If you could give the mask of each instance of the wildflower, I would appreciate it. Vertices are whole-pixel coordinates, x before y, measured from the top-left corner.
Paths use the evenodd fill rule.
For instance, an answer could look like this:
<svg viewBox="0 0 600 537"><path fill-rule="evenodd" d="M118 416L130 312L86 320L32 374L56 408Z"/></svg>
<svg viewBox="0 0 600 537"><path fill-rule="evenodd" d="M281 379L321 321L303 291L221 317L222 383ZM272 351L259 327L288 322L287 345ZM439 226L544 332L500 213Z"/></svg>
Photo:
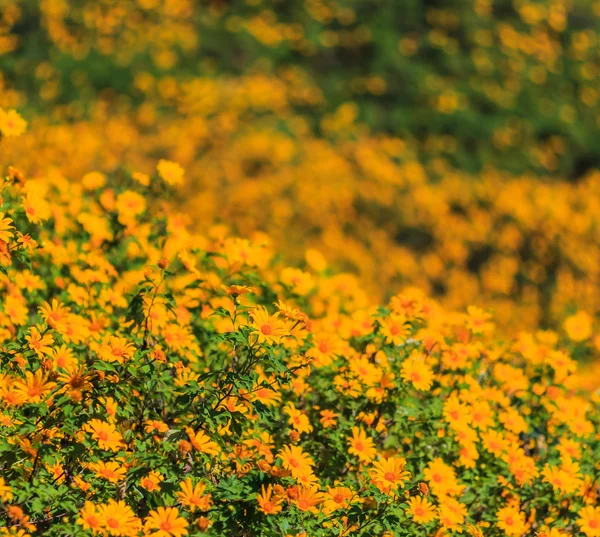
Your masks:
<svg viewBox="0 0 600 537"><path fill-rule="evenodd" d="M257 495L257 501L259 505L259 510L265 514L270 515L279 513L282 509L281 504L284 501L280 498L273 498L272 485L269 484L266 489L262 484L261 490L261 494Z"/></svg>
<svg viewBox="0 0 600 537"><path fill-rule="evenodd" d="M494 323L491 321L492 315L477 307L473 306L469 306L467 309L467 318L466 327L474 334L486 334L492 332L494 329Z"/></svg>
<svg viewBox="0 0 600 537"><path fill-rule="evenodd" d="M590 315L582 310L567 318L564 323L564 327L569 339L575 342L581 342L589 338L592 334L592 319Z"/></svg>
<svg viewBox="0 0 600 537"><path fill-rule="evenodd" d="M302 511L307 511L313 513L317 513L318 511L317 506L321 504L324 500L324 495L315 488L300 487L299 493L297 497L293 502L296 507Z"/></svg>
<svg viewBox="0 0 600 537"><path fill-rule="evenodd" d="M48 382L48 377L44 375L42 370L38 369L34 374L30 371L26 371L24 381L18 381L15 385L16 391L20 392L25 400L30 403L37 403L43 400L44 396L55 387L55 382Z"/></svg>
<svg viewBox="0 0 600 537"><path fill-rule="evenodd" d="M118 537L123 536L127 536L135 534L141 530L141 521L135 515L131 508L122 500L118 501L110 499L107 503L99 507L99 516L102 526L109 535Z"/></svg>
<svg viewBox="0 0 600 537"><path fill-rule="evenodd" d="M279 452L279 456L282 460L284 468L291 471L293 478L308 473L312 473L312 466L315 464L309 454L304 453L301 447L292 445L290 446L286 446Z"/></svg>
<svg viewBox="0 0 600 537"><path fill-rule="evenodd" d="M337 486L328 488L324 498L323 509L324 513L329 514L338 509L345 509L350 505L355 494L350 488L342 486Z"/></svg>
<svg viewBox="0 0 600 537"><path fill-rule="evenodd" d="M335 426L337 422L338 417L336 413L330 410L326 409L320 412L321 417L319 421L324 428L331 428Z"/></svg>
<svg viewBox="0 0 600 537"><path fill-rule="evenodd" d="M41 359L45 355L50 354L51 350L51 346L54 342L54 337L50 334L41 335L37 327L31 327L28 332L25 338L29 346L36 354Z"/></svg>
<svg viewBox="0 0 600 537"><path fill-rule="evenodd" d="M182 167L177 163L172 161L161 159L157 165L157 169L160 176L168 185L175 186L183 184L183 179L184 171Z"/></svg>
<svg viewBox="0 0 600 537"><path fill-rule="evenodd" d="M51 349L47 356L52 360L53 368L60 368L66 370L71 370L76 367L78 363L77 358L73 354L73 350L65 345L64 344L57 348Z"/></svg>
<svg viewBox="0 0 600 537"><path fill-rule="evenodd" d="M132 191L125 191L117 196L116 208L119 215L119 221L124 224L128 223L144 212L146 209L146 199L136 192Z"/></svg>
<svg viewBox="0 0 600 537"><path fill-rule="evenodd" d="M588 537L600 537L600 507L589 506L584 507L578 512L579 518L576 525L580 526L581 531Z"/></svg>
<svg viewBox="0 0 600 537"><path fill-rule="evenodd" d="M523 535L526 530L526 526L524 514L520 512L518 508L509 506L502 508L496 513L497 523L496 521L496 526L505 532L505 534L510 537L518 537Z"/></svg>
<svg viewBox="0 0 600 537"><path fill-rule="evenodd" d="M396 457L382 459L373 463L373 467L370 471L371 480L380 491L389 494L399 487L403 489L405 481L409 479L410 473L404 469L406 464L405 459Z"/></svg>
<svg viewBox="0 0 600 537"><path fill-rule="evenodd" d="M410 332L410 326L407 322L405 316L400 314L392 313L389 317L379 320L380 330L385 339L386 342L395 345L403 344Z"/></svg>
<svg viewBox="0 0 600 537"><path fill-rule="evenodd" d="M366 436L365 431L357 427L352 427L352 436L347 441L350 446L348 449L348 453L357 456L361 462L370 462L375 456L377 452L372 438Z"/></svg>
<svg viewBox="0 0 600 537"><path fill-rule="evenodd" d="M3 243L8 243L13 236L13 231L10 231L15 228L12 224L13 222L11 218L5 217L5 213L0 212L0 241L5 242Z"/></svg>
<svg viewBox="0 0 600 537"><path fill-rule="evenodd" d="M193 446L197 451L210 455L215 455L219 453L219 448L218 444L211 440L209 436L203 431L194 432L194 430L188 427L185 430Z"/></svg>
<svg viewBox="0 0 600 537"><path fill-rule="evenodd" d="M90 530L95 533L101 531L102 523L98 507L90 501L85 501L84 507L79 510L79 517L76 522L83 527L84 530Z"/></svg>
<svg viewBox="0 0 600 537"><path fill-rule="evenodd" d="M150 534L157 537L181 537L188 534L187 528L188 524L187 520L179 515L178 508L158 506L156 510L151 511L144 521L144 528L146 531L151 530L157 530Z"/></svg>
<svg viewBox="0 0 600 537"><path fill-rule="evenodd" d="M282 337L289 333L284 324L279 318L279 313L270 316L264 306L260 306L253 309L251 316L252 321L251 326L253 328L256 335L256 339L259 344L264 343L279 343Z"/></svg>
<svg viewBox="0 0 600 537"><path fill-rule="evenodd" d="M117 432L114 425L97 419L93 419L84 425L83 430L92 434L92 437L97 441L100 448L106 450L117 451L123 447L123 442L121 434Z"/></svg>
<svg viewBox="0 0 600 537"><path fill-rule="evenodd" d="M401 377L407 382L411 382L415 389L423 391L430 389L432 385L434 376L432 371L425 362L423 355L415 354L405 360L402 365Z"/></svg>
<svg viewBox="0 0 600 537"><path fill-rule="evenodd" d="M135 352L135 347L125 338L114 336L109 336L107 340L101 346L98 353L101 359L108 362L114 362L123 363L132 358Z"/></svg>
<svg viewBox="0 0 600 537"><path fill-rule="evenodd" d="M27 127L27 122L13 109L7 111L0 109L0 131L2 136L11 137L21 136L25 131Z"/></svg>
<svg viewBox="0 0 600 537"><path fill-rule="evenodd" d="M40 194L29 192L26 196L22 198L22 205L25 211L25 213L29 221L34 224L38 224L50 217L51 213L49 204L42 198Z"/></svg>
<svg viewBox="0 0 600 537"><path fill-rule="evenodd" d="M408 507L406 512L410 514L415 522L419 524L425 524L431 522L437 518L434 506L426 498L419 496L413 496L408 502Z"/></svg>
<svg viewBox="0 0 600 537"><path fill-rule="evenodd" d="M123 466L123 465L115 461L110 461L106 462L102 461L98 461L98 462L90 464L89 468L94 471L97 477L100 477L105 479L112 483L118 483L124 478L128 471Z"/></svg>
<svg viewBox="0 0 600 537"><path fill-rule="evenodd" d="M7 485L4 478L0 477L0 499L1 501L6 503L10 502L13 498L13 494L12 489L9 485Z"/></svg>
<svg viewBox="0 0 600 537"><path fill-rule="evenodd" d="M140 481L140 486L150 492L154 492L160 490L159 483L163 481L164 477L157 471L153 470L148 475L141 478Z"/></svg>
<svg viewBox="0 0 600 537"><path fill-rule="evenodd" d="M310 433L313 429L306 414L305 414L297 409L291 404L289 404L285 407L285 411L289 417L288 423L299 433Z"/></svg>
<svg viewBox="0 0 600 537"><path fill-rule="evenodd" d="M198 509L202 511L206 511L210 508L212 501L210 494L204 494L206 487L206 485L202 483L196 483L195 486L190 478L180 483L180 491L177 492L177 498L181 503L192 511Z"/></svg>
<svg viewBox="0 0 600 537"><path fill-rule="evenodd" d="M40 314L46 323L51 327L60 331L64 331L65 324L69 311L69 309L64 306L56 299L52 299L52 303L45 302L39 309Z"/></svg>

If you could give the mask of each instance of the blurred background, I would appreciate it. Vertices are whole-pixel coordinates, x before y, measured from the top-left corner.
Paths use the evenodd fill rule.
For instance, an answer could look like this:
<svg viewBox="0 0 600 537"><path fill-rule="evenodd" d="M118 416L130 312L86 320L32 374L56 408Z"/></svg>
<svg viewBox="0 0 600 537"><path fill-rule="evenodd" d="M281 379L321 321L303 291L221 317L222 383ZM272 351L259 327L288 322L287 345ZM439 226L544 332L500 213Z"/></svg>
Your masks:
<svg viewBox="0 0 600 537"><path fill-rule="evenodd" d="M475 303L492 310L503 329L556 329L579 308L586 313L573 319L592 347L600 345L589 325L600 310L600 84L600 1L596 0L203 0L0 0L0 108L15 108L30 123L26 136L0 141L0 164L13 164L31 176L60 172L75 182L92 170L106 172L121 169L151 173L160 157L175 160L187 170L182 201L193 225L203 232L221 224L240 236L266 231L283 257L302 266L306 248L318 249L333 269L348 272L367 292L365 301L381 301L408 285L422 288L451 309Z"/></svg>

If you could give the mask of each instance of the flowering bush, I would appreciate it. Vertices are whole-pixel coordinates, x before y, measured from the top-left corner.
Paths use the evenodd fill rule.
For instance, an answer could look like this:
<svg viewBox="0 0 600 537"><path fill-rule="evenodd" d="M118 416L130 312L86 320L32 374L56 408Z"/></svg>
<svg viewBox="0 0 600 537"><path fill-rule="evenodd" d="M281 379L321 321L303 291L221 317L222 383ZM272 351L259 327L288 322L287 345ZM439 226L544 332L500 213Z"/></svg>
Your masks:
<svg viewBox="0 0 600 537"><path fill-rule="evenodd" d="M571 341L552 331L540 331L504 341L497 339L491 314L472 305L464 313L448 311L416 289L406 289L381 307L368 307L359 289L345 276L330 272L318 252L308 251L306 270L282 265L264 234L245 239L232 238L218 225L203 235L192 232L170 199L170 184L180 183L186 173L175 163L162 160L156 173L87 174L80 183L69 182L58 174L30 180L13 167L4 175L0 195L0 341L0 505L1 535L88 535L180 537L186 535L464 535L515 536L600 535L599 487L600 396L578 392L577 340L586 335L585 319L571 320Z"/></svg>

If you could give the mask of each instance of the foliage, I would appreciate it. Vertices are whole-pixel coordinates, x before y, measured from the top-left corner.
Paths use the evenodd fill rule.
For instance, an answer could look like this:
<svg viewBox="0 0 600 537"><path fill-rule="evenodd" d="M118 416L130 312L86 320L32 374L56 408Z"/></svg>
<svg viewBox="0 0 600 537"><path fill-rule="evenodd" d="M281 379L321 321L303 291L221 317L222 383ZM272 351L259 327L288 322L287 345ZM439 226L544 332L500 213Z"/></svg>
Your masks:
<svg viewBox="0 0 600 537"><path fill-rule="evenodd" d="M206 235L192 233L170 199L168 183L182 174L176 164L163 161L155 174L87 175L81 184L68 182L59 175L28 180L13 167L3 181L0 206L1 278L0 484L2 535L154 535L162 537L190 535L454 535L598 535L599 394L578 392L577 354L585 351L590 319L578 317L566 326L570 337L550 331L519 335L503 343L495 337L492 315L471 305L465 313L448 311L418 291L409 289L377 308L366 307L355 279L330 272L317 252L309 252L307 271L280 264L265 236L237 240L216 226Z"/></svg>

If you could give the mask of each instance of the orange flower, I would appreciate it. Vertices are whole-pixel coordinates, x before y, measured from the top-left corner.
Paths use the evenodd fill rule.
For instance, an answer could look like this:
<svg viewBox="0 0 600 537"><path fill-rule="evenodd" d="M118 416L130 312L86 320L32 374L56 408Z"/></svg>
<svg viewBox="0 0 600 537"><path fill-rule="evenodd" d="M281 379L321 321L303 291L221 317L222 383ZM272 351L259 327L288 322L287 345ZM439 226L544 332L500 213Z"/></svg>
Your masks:
<svg viewBox="0 0 600 537"><path fill-rule="evenodd" d="M114 362L123 363L133 357L135 350L135 346L125 338L113 336L109 336L107 341L104 342L101 346L98 353L101 359L108 362Z"/></svg>
<svg viewBox="0 0 600 537"><path fill-rule="evenodd" d="M309 454L304 453L301 447L290 445L291 446L286 446L279 452L279 456L282 460L284 469L290 470L293 477L297 477L308 473L312 473L312 466L315 464Z"/></svg>
<svg viewBox="0 0 600 537"><path fill-rule="evenodd" d="M406 321L406 317L401 314L392 313L389 317L379 320L380 327L380 331L384 337L386 342L395 345L403 344L410 332L411 327Z"/></svg>
<svg viewBox="0 0 600 537"><path fill-rule="evenodd" d="M124 536L128 536L136 534L141 530L141 521L135 515L131 508L122 501L115 501L111 499L106 504L99 507L99 517L103 528L109 535L119 537Z"/></svg>
<svg viewBox="0 0 600 537"><path fill-rule="evenodd" d="M56 383L48 381L48 377L44 375L43 370L39 369L33 373L29 371L25 372L26 379L23 381L17 381L15 384L15 390L20 393L26 402L33 403L37 403L43 400L45 395L55 387Z"/></svg>
<svg viewBox="0 0 600 537"><path fill-rule="evenodd" d="M95 472L97 477L102 477L112 483L118 483L124 478L127 473L127 469L121 463L113 461L103 462L105 461L99 461L96 463L89 464L89 468Z"/></svg>
<svg viewBox="0 0 600 537"><path fill-rule="evenodd" d="M279 318L279 313L269 316L267 309L263 306L257 306L252 311L251 316L252 322L250 326L253 328L256 336L256 340L259 344L264 343L276 344L280 342L283 336L287 335L289 332L282 321Z"/></svg>
<svg viewBox="0 0 600 537"><path fill-rule="evenodd" d="M567 334L570 339L575 342L581 342L589 338L592 334L592 319L590 315L582 310L567 318L564 323L564 327Z"/></svg>
<svg viewBox="0 0 600 537"><path fill-rule="evenodd" d="M421 524L425 524L431 522L437 518L435 508L431 502L425 498L420 496L413 496L408 502L408 507L406 511L410 514L415 522Z"/></svg>
<svg viewBox="0 0 600 537"><path fill-rule="evenodd" d="M433 382L434 374L426 363L423 355L417 353L412 355L403 362L401 374L402 378L407 382L411 382L414 387L418 390L425 391L430 389Z"/></svg>
<svg viewBox="0 0 600 537"><path fill-rule="evenodd" d="M100 448L106 450L117 451L123 447L123 441L120 433L117 432L114 425L97 419L92 419L83 426L83 430L91 433L93 438L96 439Z"/></svg>
<svg viewBox="0 0 600 537"><path fill-rule="evenodd" d="M41 196L40 194L29 192L26 196L22 198L22 205L25 211L25 213L29 221L34 224L38 224L47 219L51 216L50 206Z"/></svg>
<svg viewBox="0 0 600 537"><path fill-rule="evenodd" d="M0 109L0 131L3 137L14 137L22 135L25 131L27 127L27 123L13 108L7 111Z"/></svg>
<svg viewBox="0 0 600 537"><path fill-rule="evenodd" d="M579 518L576 523L580 526L582 532L588 537L600 537L600 507L586 506L578 512Z"/></svg>
<svg viewBox="0 0 600 537"><path fill-rule="evenodd" d="M5 217L5 212L0 212L0 242L8 243L13 236L13 232L14 226L12 225L13 221L11 218Z"/></svg>
<svg viewBox="0 0 600 537"><path fill-rule="evenodd" d="M521 537L526 531L525 516L517 507L508 506L500 509L496 514L497 521L496 526L505 532L506 535L512 537Z"/></svg>
<svg viewBox="0 0 600 537"><path fill-rule="evenodd" d="M355 494L350 488L341 486L335 487L329 488L328 487L323 506L323 511L327 514L331 514L334 510L346 508L350 505Z"/></svg>
<svg viewBox="0 0 600 537"><path fill-rule="evenodd" d="M187 427L185 430L193 446L197 451L210 455L217 455L219 452L219 448L218 444L211 440L209 436L205 432L201 430L196 433L193 429Z"/></svg>
<svg viewBox="0 0 600 537"><path fill-rule="evenodd" d="M202 511L206 511L210 508L212 501L211 494L204 494L206 487L206 485L202 483L193 484L192 480L188 478L180 484L181 491L176 492L179 500L183 505L188 507L192 511L198 509Z"/></svg>
<svg viewBox="0 0 600 537"><path fill-rule="evenodd" d="M169 160L161 159L157 166L157 170L161 178L169 185L174 186L183 184L184 169L177 163Z"/></svg>
<svg viewBox="0 0 600 537"><path fill-rule="evenodd" d="M324 495L315 488L311 488L301 487L297 497L293 502L296 507L302 511L307 511L313 513L317 513L318 511L317 506L321 504L325 499Z"/></svg>
<svg viewBox="0 0 600 537"><path fill-rule="evenodd" d="M364 430L363 430L358 427L352 427L352 436L346 441L351 445L348 449L349 454L357 456L361 462L370 462L376 455L377 451L374 445L373 439L367 436Z"/></svg>
<svg viewBox="0 0 600 537"><path fill-rule="evenodd" d="M29 347L37 354L38 358L41 358L45 355L51 353L51 346L54 342L54 338L51 334L47 334L41 335L37 327L30 327L28 334L24 337L28 343Z"/></svg>
<svg viewBox="0 0 600 537"><path fill-rule="evenodd" d="M272 498L273 491L272 490L272 485L269 484L265 490L265 485L262 485L261 490L261 494L257 495L257 501L259 505L259 510L267 515L275 514L279 513L282 509L280 504L284 501L280 498Z"/></svg>
<svg viewBox="0 0 600 537"><path fill-rule="evenodd" d="M405 458L395 457L381 459L373 463L373 467L370 471L371 480L379 490L387 494L393 493L398 487L403 488L404 482L410 478L410 473L404 470L406 463Z"/></svg>
<svg viewBox="0 0 600 537"><path fill-rule="evenodd" d="M140 481L140 486L150 492L154 492L160 490L159 483L163 481L164 477L157 471L153 470L148 475L141 478Z"/></svg>
<svg viewBox="0 0 600 537"><path fill-rule="evenodd" d="M102 524L100 513L96 505L89 501L86 501L83 508L79 511L79 517L76 522L80 525L83 526L84 530L90 530L95 533L99 532L101 530Z"/></svg>
<svg viewBox="0 0 600 537"><path fill-rule="evenodd" d="M145 531L152 530L157 530L149 534L155 537L181 537L188 534L187 528L188 524L187 520L179 515L179 511L177 508L160 506L155 510L150 511L149 515L145 518L144 527Z"/></svg>

